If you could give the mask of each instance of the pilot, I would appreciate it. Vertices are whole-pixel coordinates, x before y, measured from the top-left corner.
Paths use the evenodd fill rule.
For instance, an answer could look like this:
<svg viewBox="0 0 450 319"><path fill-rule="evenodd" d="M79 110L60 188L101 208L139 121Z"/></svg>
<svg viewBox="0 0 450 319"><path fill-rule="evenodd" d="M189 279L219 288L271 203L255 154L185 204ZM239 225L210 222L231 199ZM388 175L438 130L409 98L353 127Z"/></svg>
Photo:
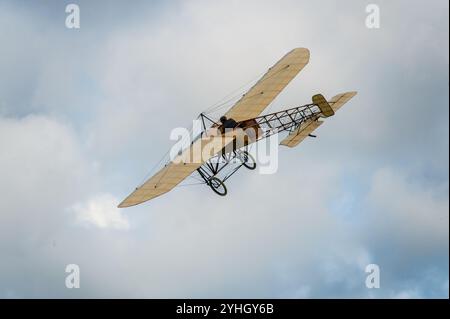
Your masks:
<svg viewBox="0 0 450 319"><path fill-rule="evenodd" d="M222 116L220 119L220 123L221 122L224 129L232 129L236 128L238 124L235 120L231 118L229 120L226 116Z"/></svg>

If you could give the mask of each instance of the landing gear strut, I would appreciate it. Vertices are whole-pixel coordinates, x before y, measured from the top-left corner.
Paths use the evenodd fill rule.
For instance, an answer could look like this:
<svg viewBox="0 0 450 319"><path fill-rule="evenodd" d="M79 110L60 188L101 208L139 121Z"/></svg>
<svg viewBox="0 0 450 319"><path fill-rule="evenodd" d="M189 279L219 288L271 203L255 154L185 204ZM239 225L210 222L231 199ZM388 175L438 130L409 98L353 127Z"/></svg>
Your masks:
<svg viewBox="0 0 450 319"><path fill-rule="evenodd" d="M197 171L206 184L217 194L221 196L227 196L227 189L224 182L236 172L240 167L244 166L253 171L256 167L256 162L252 155L245 150L236 150L232 152L217 154L215 157L210 159L197 169ZM227 170L222 171L235 159L238 159L237 164L234 162L234 166ZM224 176L221 180L218 176L219 175Z"/></svg>

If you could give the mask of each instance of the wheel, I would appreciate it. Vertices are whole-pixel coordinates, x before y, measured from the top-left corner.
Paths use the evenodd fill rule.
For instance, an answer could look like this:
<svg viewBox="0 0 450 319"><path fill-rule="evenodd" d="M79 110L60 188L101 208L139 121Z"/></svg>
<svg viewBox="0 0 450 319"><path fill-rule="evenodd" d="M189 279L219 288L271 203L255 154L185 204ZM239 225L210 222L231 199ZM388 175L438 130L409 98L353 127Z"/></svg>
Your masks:
<svg viewBox="0 0 450 319"><path fill-rule="evenodd" d="M240 156L244 166L249 169L253 171L256 167L256 162L252 155L247 152L248 151L243 151Z"/></svg>
<svg viewBox="0 0 450 319"><path fill-rule="evenodd" d="M208 184L215 193L221 196L223 196L227 195L227 189L223 181L218 178L214 177L213 177L209 180Z"/></svg>

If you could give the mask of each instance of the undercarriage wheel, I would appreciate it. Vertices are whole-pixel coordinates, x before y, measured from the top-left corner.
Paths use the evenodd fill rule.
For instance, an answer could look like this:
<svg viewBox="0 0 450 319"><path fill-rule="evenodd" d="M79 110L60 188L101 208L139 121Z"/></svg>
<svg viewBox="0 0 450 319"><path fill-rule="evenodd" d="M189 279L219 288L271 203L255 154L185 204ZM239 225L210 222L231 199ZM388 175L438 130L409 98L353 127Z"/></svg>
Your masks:
<svg viewBox="0 0 450 319"><path fill-rule="evenodd" d="M251 170L254 170L256 167L256 162L252 155L247 152L248 151L243 151L241 154L241 158L243 165L247 168Z"/></svg>
<svg viewBox="0 0 450 319"><path fill-rule="evenodd" d="M215 193L221 196L223 196L227 195L227 189L223 181L218 178L214 177L212 177L211 179L210 177L208 184Z"/></svg>

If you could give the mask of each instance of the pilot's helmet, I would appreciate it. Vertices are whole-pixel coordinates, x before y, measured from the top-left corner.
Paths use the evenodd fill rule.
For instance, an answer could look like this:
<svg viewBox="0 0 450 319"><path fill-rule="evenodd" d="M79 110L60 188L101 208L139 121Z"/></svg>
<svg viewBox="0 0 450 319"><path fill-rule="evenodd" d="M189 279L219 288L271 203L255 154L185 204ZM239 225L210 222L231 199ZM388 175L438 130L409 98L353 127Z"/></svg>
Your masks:
<svg viewBox="0 0 450 319"><path fill-rule="evenodd" d="M226 120L227 122L227 117L225 116L221 116L220 118L220 122L223 124Z"/></svg>

